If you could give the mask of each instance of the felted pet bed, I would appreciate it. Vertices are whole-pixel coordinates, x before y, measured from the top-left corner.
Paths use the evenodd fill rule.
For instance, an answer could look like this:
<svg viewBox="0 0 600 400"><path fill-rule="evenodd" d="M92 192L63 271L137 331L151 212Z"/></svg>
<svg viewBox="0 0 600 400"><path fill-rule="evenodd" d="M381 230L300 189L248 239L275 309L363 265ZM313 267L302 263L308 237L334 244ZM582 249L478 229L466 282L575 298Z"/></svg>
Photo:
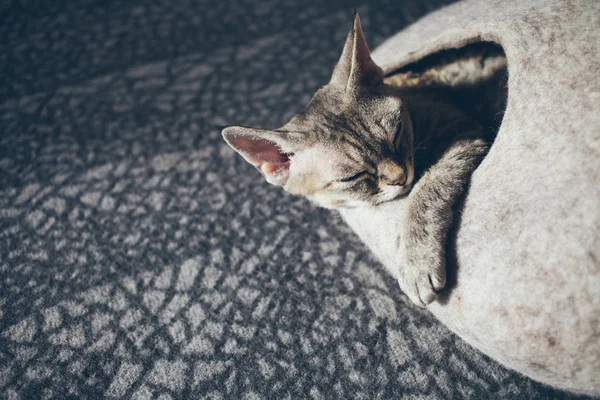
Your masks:
<svg viewBox="0 0 600 400"><path fill-rule="evenodd" d="M429 310L466 341L505 365L544 383L581 393L600 394L600 216L600 74L598 44L600 1L529 1L515 2L479 0L457 3L429 15L392 37L373 52L373 59L388 73L405 69L435 53L490 41L502 47L508 64L507 99L505 112L492 148L473 176L462 209L457 211L458 224L450 250L450 279L455 282L441 300L430 305Z"/></svg>

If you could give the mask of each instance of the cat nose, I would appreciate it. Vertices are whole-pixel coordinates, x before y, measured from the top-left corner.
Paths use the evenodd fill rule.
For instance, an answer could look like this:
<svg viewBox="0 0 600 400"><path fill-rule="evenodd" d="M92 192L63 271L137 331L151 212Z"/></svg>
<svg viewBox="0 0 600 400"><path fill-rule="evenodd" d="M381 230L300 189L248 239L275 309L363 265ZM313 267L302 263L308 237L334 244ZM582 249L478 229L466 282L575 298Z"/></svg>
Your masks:
<svg viewBox="0 0 600 400"><path fill-rule="evenodd" d="M380 178L383 183L387 185L395 186L404 185L407 180L407 176L405 168L393 162L389 162L385 163L379 167Z"/></svg>
<svg viewBox="0 0 600 400"><path fill-rule="evenodd" d="M407 175L404 170L403 170L401 174L395 178L396 179L389 183L389 185L403 185L405 184L407 179Z"/></svg>

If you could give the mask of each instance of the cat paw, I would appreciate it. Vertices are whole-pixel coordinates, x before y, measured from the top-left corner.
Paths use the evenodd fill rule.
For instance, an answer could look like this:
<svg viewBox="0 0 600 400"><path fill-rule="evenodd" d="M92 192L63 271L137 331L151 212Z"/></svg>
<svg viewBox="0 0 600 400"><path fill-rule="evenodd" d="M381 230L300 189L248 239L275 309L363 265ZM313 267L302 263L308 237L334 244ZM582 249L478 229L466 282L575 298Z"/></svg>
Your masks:
<svg viewBox="0 0 600 400"><path fill-rule="evenodd" d="M402 265L398 280L401 289L409 298L412 302L421 307L425 307L437 299L439 291L445 287L446 281L446 273L445 262L441 258L437 260L432 257L427 257L416 262L407 262Z"/></svg>

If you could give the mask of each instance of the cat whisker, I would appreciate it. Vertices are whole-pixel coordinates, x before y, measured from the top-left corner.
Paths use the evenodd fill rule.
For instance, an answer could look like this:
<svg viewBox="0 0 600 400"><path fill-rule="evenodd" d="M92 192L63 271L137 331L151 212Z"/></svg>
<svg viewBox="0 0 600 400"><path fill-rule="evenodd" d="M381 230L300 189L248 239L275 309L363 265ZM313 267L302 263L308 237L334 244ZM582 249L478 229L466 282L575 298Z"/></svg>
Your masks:
<svg viewBox="0 0 600 400"><path fill-rule="evenodd" d="M421 147L428 139L429 138L425 138L419 142L416 146L414 146L410 155L410 157L413 157L416 152L417 151L421 149L426 149L426 147L425 146Z"/></svg>
<svg viewBox="0 0 600 400"><path fill-rule="evenodd" d="M411 153L411 157L414 156L415 153L419 150L424 150L427 148L425 147L418 147L414 149L413 150Z"/></svg>

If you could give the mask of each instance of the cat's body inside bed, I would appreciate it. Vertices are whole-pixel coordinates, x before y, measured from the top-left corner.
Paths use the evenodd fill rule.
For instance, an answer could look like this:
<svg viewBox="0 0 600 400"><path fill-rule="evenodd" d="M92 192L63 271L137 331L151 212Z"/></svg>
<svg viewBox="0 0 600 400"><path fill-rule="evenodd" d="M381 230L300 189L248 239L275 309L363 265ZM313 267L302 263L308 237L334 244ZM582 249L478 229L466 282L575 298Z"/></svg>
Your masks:
<svg viewBox="0 0 600 400"><path fill-rule="evenodd" d="M443 88L443 80L464 80L468 86L469 74L455 73L456 63L428 69L426 73L399 72L384 78L381 70L372 60L357 15L341 56L328 85L319 90L305 109L277 131L240 127L228 127L222 132L226 141L261 172L268 182L281 186L290 193L304 196L321 206L337 209L398 280L402 289L417 304L423 306L435 300L438 292L446 286L445 246L447 234L452 221L454 203L463 194L470 176L489 148L490 138L481 118L468 113L453 94ZM494 73L502 63L501 59L476 54L462 59L460 71L479 68L479 74Z"/></svg>

